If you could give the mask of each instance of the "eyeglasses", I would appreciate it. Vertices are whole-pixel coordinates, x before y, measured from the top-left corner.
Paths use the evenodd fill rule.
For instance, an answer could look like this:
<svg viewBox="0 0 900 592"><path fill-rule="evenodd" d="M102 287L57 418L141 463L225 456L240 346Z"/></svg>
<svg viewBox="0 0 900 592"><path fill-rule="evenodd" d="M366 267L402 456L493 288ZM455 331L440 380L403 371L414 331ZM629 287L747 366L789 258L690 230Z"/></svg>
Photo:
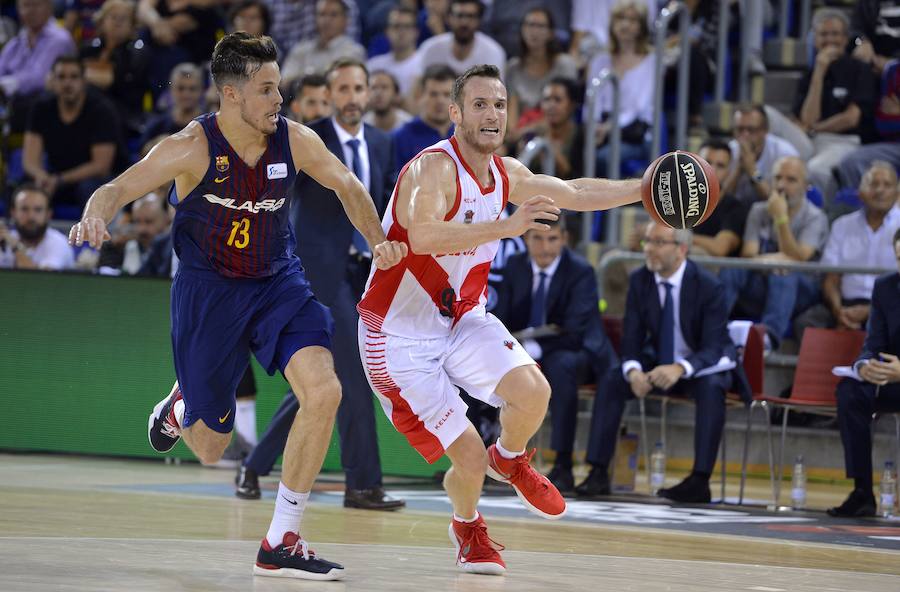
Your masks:
<svg viewBox="0 0 900 592"><path fill-rule="evenodd" d="M661 247L670 244L679 244L679 242L675 240L655 239L643 239L640 244L642 248L646 248L649 244L655 247Z"/></svg>

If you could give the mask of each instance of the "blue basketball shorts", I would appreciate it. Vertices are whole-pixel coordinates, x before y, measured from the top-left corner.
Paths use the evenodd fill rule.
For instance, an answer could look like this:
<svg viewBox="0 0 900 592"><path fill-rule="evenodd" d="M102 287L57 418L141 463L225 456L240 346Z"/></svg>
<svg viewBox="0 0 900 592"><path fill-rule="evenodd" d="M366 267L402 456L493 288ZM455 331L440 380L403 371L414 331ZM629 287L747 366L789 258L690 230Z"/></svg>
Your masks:
<svg viewBox="0 0 900 592"><path fill-rule="evenodd" d="M271 376L278 369L283 373L292 356L302 348L316 345L330 349L334 323L329 310L315 298L301 268L284 270L266 279L230 279L182 269L174 278L171 294L172 341L176 374L185 402L184 428L201 418L208 427L218 432L229 433L233 427L236 389L248 365L251 351Z"/></svg>

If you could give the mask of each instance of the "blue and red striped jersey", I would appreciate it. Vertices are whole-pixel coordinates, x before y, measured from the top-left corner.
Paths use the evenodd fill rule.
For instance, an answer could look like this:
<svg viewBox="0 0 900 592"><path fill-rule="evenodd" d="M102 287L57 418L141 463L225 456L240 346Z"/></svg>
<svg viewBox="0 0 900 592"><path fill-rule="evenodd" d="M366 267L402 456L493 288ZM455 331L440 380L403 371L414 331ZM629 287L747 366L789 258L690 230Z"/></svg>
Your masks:
<svg viewBox="0 0 900 592"><path fill-rule="evenodd" d="M296 174L290 148L287 121L279 115L276 132L269 136L267 149L254 168L248 166L232 148L219 129L216 113L208 113L195 119L202 125L208 141L210 162L202 181L178 204L173 183L169 199L177 207L172 232L174 248L182 268L215 272L228 278L257 278L270 276L291 265L299 265L299 260L294 253L295 239L290 221L290 197Z"/></svg>

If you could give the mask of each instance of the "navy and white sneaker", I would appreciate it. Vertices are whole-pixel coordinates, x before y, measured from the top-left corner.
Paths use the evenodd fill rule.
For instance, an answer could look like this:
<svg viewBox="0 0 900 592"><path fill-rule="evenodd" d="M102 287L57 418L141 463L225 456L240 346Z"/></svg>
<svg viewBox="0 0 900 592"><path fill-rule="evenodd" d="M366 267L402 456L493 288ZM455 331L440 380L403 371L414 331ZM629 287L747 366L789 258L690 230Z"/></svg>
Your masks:
<svg viewBox="0 0 900 592"><path fill-rule="evenodd" d="M148 424L148 438L151 446L156 452L163 453L170 451L181 437L181 432L174 414L174 403L183 398L177 382L169 396L157 403L149 417Z"/></svg>
<svg viewBox="0 0 900 592"><path fill-rule="evenodd" d="M344 568L339 564L318 558L305 541L296 533L288 532L284 535L282 544L272 548L265 537L262 541L253 571L254 575L317 580L336 580L344 578Z"/></svg>

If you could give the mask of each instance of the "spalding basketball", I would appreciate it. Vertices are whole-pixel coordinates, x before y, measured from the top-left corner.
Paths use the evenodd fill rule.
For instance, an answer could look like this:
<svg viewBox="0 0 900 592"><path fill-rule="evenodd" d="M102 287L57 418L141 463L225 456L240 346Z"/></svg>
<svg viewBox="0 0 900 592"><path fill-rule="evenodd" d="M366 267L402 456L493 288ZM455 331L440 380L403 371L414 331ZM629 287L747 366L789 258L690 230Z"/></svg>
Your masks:
<svg viewBox="0 0 900 592"><path fill-rule="evenodd" d="M702 158L695 154L685 151L675 151L660 156L645 171L642 181L642 200L645 208L656 222L678 229L690 229L705 221L712 213L718 203L719 197L719 183L711 166Z"/></svg>

